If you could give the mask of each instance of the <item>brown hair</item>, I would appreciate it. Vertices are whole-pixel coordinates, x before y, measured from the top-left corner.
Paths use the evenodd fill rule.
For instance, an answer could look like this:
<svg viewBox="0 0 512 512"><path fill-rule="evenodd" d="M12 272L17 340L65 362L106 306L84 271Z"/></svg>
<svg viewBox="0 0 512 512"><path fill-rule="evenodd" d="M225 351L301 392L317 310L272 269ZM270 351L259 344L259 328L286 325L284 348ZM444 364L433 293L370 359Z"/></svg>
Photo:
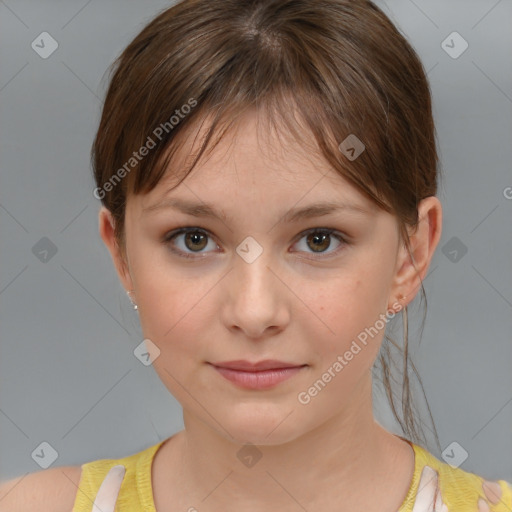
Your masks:
<svg viewBox="0 0 512 512"><path fill-rule="evenodd" d="M177 141L207 117L213 121L191 166L183 170L182 179L192 170L212 139L211 151L244 111L263 108L267 118L275 124L277 118L303 145L307 143L298 127L304 125L313 136L316 151L341 175L384 210L396 216L402 243L411 251L406 226L417 227L419 201L437 192L438 159L429 85L421 61L405 38L382 11L369 0L184 0L163 11L147 24L114 62L98 131L91 151L96 187L94 194L113 213L117 242L125 253L124 215L128 195L147 193L153 189L170 166L175 152L181 145ZM406 435L414 441L420 441L411 407L408 373L408 335L404 324L404 349L385 336L403 355L402 420L396 411L385 353L389 357L389 348L384 342L380 355L384 385L395 417ZM348 160L339 146L349 135L355 135L364 145L364 150L355 160Z"/></svg>

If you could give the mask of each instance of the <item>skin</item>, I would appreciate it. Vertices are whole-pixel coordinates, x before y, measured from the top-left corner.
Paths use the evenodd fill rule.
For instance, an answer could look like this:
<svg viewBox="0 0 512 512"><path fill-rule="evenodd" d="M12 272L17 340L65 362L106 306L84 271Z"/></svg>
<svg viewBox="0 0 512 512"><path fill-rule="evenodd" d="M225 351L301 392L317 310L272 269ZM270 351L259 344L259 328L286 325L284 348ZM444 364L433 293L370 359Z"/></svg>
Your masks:
<svg viewBox="0 0 512 512"><path fill-rule="evenodd" d="M111 213L102 206L99 215L99 232L110 252L122 284L137 303L143 332L161 351L152 364L166 387L182 405L185 429L168 440L155 456L152 475L156 507L161 512L196 508L200 511L232 510L234 499L238 511L285 510L356 510L396 512L408 491L414 467L414 454L409 444L385 430L373 417L371 370L386 330L381 328L325 387L305 405L299 402L298 393L311 387L366 328L376 325L379 315L411 302L420 288L441 235L442 209L437 197L426 197L419 206L419 227L410 233L413 260L399 239L396 217L384 212L331 169L328 164L294 140L263 136L257 112L245 113L236 130L222 140L209 158L203 158L191 174L176 188L167 193L175 180L169 172L151 193L128 197L125 220L126 254L115 243ZM308 365L293 377L268 390L243 390L221 376L208 362L244 359L255 361L267 358ZM288 209L326 201L356 204L368 210L367 215L346 210L288 224L277 223ZM183 198L211 204L226 215L225 220L191 217L171 208L143 212L166 197ZM198 258L189 260L172 252L162 240L166 233L183 226L198 227L209 232L208 238L187 242L183 234L174 239L175 248ZM303 232L311 228L332 228L350 242L339 242L333 234L319 249ZM259 257L249 264L235 250L247 236L253 237L264 250ZM245 467L236 454L245 443L252 443L263 457L253 466ZM175 162L177 169L194 147L190 136L183 144Z"/></svg>

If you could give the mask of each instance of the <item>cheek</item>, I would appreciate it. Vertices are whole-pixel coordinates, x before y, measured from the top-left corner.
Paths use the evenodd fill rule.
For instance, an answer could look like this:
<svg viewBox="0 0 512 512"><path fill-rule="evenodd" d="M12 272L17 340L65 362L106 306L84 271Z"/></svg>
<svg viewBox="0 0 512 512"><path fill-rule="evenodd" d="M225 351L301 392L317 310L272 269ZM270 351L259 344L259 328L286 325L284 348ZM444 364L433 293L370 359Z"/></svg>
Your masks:
<svg viewBox="0 0 512 512"><path fill-rule="evenodd" d="M383 312L382 305L386 303L385 287L373 276L367 276L363 278L330 280L329 284L316 292L310 291L307 303L311 309L304 318L303 328L307 333L309 324L309 336L319 341L313 345L317 356L322 360L321 366L328 367L337 360L338 355L345 357L354 369L371 367L380 347L386 323L378 319ZM311 323L308 319L314 312L316 315L315 322ZM313 324L315 332L310 332Z"/></svg>
<svg viewBox="0 0 512 512"><path fill-rule="evenodd" d="M320 329L325 335L321 336L327 342L331 341L334 346L356 334L360 328L364 326L375 307L373 303L375 290L369 288L359 279L340 278L329 280L328 284L320 288L311 286L303 288L304 303L308 306L307 318L316 317L315 322L310 323L319 334Z"/></svg>
<svg viewBox="0 0 512 512"><path fill-rule="evenodd" d="M166 387L180 403L186 403L190 399L184 389L196 389L199 384L192 379L204 359L204 347L205 325L212 325L205 308L209 305L204 297L211 286L190 283L179 276L164 276L156 270L150 270L147 274L140 296L142 306L139 310L139 317L144 337L150 339L159 349L159 355L153 362L153 367Z"/></svg>
<svg viewBox="0 0 512 512"><path fill-rule="evenodd" d="M183 336L192 339L197 339L197 334L204 325L201 319L206 313L205 308L207 302L203 300L208 290L201 286L197 286L190 290L191 283L182 281L178 279L167 281L161 278L158 282L148 283L144 286L144 291L139 293L141 304L139 314L144 333L155 339L155 343L160 344L171 345L184 342Z"/></svg>
<svg viewBox="0 0 512 512"><path fill-rule="evenodd" d="M316 342L309 345L314 354L312 373L300 390L297 399L301 405L310 401L318 411L327 412L346 407L363 382L367 379L380 349L382 339L385 328L380 330L373 327L381 312L380 304L374 288L370 285L365 285L365 281L357 279L352 281L345 280L332 283L316 295L311 295L311 301L317 305L314 311L322 321L315 319L315 331L311 331L311 321L307 318L302 319L302 327L305 331L310 325L307 336Z"/></svg>
<svg viewBox="0 0 512 512"><path fill-rule="evenodd" d="M212 325L212 318L214 306L209 299L212 295L212 289L218 280L215 276L199 275L195 277L191 274L187 277L183 270L160 261L155 258L148 257L144 265L134 266L137 279L137 295L140 304L139 311L139 316L144 336L152 340L161 350L161 354L173 362L173 367L179 359L184 361L183 355L197 354L201 340L204 339L205 326Z"/></svg>

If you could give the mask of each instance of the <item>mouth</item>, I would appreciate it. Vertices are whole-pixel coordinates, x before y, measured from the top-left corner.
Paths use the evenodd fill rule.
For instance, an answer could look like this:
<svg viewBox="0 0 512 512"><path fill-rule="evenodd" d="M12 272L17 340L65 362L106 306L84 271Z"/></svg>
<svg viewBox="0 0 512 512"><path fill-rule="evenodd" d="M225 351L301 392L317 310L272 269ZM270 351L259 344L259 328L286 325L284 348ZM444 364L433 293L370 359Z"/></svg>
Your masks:
<svg viewBox="0 0 512 512"><path fill-rule="evenodd" d="M234 384L242 388L255 390L268 389L273 387L297 374L308 365L304 364L289 363L281 361L271 360L266 360L254 363L247 361L238 360L233 361L214 363L208 363L222 376Z"/></svg>

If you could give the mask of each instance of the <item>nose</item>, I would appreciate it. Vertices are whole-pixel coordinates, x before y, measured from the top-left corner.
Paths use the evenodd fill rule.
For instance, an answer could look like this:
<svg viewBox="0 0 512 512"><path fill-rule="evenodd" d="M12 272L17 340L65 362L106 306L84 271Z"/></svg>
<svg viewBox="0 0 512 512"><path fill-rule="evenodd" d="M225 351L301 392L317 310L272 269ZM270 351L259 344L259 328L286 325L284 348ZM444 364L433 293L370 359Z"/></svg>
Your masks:
<svg viewBox="0 0 512 512"><path fill-rule="evenodd" d="M274 335L284 330L289 322L290 316L289 303L291 293L283 281L276 266L270 259L270 251L264 251L254 261L246 260L242 257L237 255L234 262L234 267L227 277L226 284L226 300L222 311L223 321L228 329L242 332L246 337L254 340L264 338L269 335Z"/></svg>

